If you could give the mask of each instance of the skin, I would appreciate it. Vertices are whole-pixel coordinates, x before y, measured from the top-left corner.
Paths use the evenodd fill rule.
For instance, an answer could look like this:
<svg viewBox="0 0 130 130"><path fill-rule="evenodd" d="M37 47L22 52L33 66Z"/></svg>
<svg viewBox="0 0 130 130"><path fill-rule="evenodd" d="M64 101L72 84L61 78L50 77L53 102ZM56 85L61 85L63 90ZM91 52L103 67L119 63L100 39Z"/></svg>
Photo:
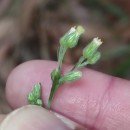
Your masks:
<svg viewBox="0 0 130 130"><path fill-rule="evenodd" d="M54 95L54 99L51 106L51 110L52 110L65 116L78 123L86 128L90 130L130 130L130 81L106 75L92 70L86 69L82 69L83 74L82 78L76 80L70 83L66 83L59 88ZM19 66L13 70L9 77L7 81L6 88L6 96L9 103L13 109L16 109L23 106L27 104L26 95L31 89L33 84L37 82L41 82L42 88L42 99L46 105L49 94L51 85L50 73L58 64L55 62L37 60L33 61L27 62ZM69 66L64 66L62 71L65 71L71 67ZM51 118L48 119L51 120ZM30 124L31 126L31 121Z"/></svg>

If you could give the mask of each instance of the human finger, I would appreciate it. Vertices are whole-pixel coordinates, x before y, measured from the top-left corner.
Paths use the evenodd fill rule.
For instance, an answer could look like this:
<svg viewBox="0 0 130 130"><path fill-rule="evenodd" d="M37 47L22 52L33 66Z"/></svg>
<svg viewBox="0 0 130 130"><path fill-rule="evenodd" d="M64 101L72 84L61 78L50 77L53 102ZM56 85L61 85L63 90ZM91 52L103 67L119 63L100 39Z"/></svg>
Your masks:
<svg viewBox="0 0 130 130"><path fill-rule="evenodd" d="M42 129L49 130L74 130L78 128L79 130L83 130L82 128L75 123L71 122L67 120L68 123L67 123L59 118L52 113L46 110L41 107L30 105L17 109L9 114L7 116L2 122L0 126L0 130L21 130L25 129L30 130L44 130Z"/></svg>
<svg viewBox="0 0 130 130"><path fill-rule="evenodd" d="M105 130L103 129L112 130L117 130L115 129L122 130L122 129L129 130L130 128L130 99L130 82L125 80L120 79L87 69L83 69L83 77L71 83L65 84L60 87L55 94L54 99L52 105L52 109L82 124L83 125L92 129L96 129ZM12 107L16 108L27 104L27 100L26 97L27 93L31 90L33 84L37 82L41 82L42 88L42 99L46 105L49 94L51 85L50 73L58 64L54 62L44 61L31 61L21 65L14 70L9 77L6 88L6 92L7 98ZM68 67L64 67L64 71Z"/></svg>
<svg viewBox="0 0 130 130"><path fill-rule="evenodd" d="M5 114L0 114L0 124L1 122L6 116Z"/></svg>

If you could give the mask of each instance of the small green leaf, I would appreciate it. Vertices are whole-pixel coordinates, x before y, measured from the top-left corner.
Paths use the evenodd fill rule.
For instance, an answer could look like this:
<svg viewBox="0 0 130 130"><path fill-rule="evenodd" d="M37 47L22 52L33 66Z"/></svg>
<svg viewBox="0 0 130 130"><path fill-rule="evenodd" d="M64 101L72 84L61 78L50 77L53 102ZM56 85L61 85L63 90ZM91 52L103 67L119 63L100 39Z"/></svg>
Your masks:
<svg viewBox="0 0 130 130"><path fill-rule="evenodd" d="M42 100L40 99L41 91L41 87L40 83L36 83L33 87L31 91L32 92L29 92L27 96L27 101L28 99L29 104L36 105L40 105L41 106L42 104Z"/></svg>

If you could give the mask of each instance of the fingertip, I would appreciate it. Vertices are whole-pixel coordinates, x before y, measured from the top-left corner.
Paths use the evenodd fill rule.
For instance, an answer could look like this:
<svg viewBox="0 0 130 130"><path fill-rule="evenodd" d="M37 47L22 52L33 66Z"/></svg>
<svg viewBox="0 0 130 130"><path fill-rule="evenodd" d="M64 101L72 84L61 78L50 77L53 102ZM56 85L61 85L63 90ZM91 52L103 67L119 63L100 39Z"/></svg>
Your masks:
<svg viewBox="0 0 130 130"><path fill-rule="evenodd" d="M0 130L25 130L23 129L32 130L44 130L42 129L48 130L52 130L50 129L56 130L60 129L61 130L70 130L70 128L60 120L52 113L46 110L41 107L30 105L29 105L21 108L17 109L8 115L7 116L2 122L0 126Z"/></svg>

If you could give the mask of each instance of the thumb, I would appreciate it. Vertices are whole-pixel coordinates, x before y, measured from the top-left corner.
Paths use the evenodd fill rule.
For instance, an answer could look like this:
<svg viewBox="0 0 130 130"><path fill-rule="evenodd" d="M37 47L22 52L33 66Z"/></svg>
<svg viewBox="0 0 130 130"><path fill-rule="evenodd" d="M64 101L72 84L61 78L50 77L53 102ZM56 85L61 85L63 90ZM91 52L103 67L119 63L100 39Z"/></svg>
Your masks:
<svg viewBox="0 0 130 130"><path fill-rule="evenodd" d="M66 123L66 121L56 118L61 116L57 115L59 116L55 116L58 114L53 114L53 113L48 111L41 107L30 105L28 105L14 111L7 116L3 121L0 126L0 130L25 130L23 129L32 130L74 130L78 128L79 130L84 130L82 128L80 129L79 126L71 121L67 120L67 122L70 121L68 122L70 123Z"/></svg>

